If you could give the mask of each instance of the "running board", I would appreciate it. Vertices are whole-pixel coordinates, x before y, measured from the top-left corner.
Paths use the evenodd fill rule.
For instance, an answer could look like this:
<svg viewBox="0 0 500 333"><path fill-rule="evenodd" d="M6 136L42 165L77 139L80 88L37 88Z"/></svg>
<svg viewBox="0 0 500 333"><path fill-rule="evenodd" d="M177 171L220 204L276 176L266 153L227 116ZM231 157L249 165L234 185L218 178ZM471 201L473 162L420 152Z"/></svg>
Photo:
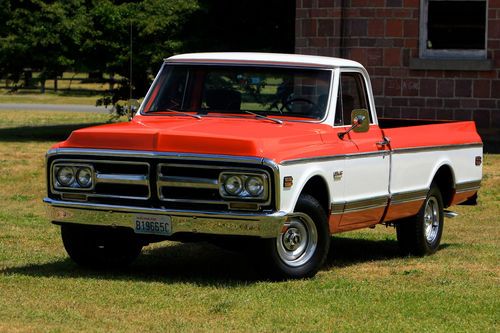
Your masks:
<svg viewBox="0 0 500 333"><path fill-rule="evenodd" d="M455 212L447 210L443 210L445 211L443 212L445 217L448 218L454 218L458 216L459 214Z"/></svg>

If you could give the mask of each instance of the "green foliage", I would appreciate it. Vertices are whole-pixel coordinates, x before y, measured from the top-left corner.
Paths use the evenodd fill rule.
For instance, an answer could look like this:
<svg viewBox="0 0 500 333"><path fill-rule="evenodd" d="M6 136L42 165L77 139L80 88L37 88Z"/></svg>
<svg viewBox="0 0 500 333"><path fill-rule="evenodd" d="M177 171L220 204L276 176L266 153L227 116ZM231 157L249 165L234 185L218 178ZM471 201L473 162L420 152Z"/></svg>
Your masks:
<svg viewBox="0 0 500 333"><path fill-rule="evenodd" d="M10 74L14 80L19 79L24 68L38 68L41 72L40 79L43 89L45 80L49 77L53 77L59 75L67 68L74 65L78 55L78 49L82 39L89 27L86 23L84 0L51 1L27 0L25 1L5 1L2 16L9 18L4 22L4 28L0 36L2 42L0 45L1 73Z"/></svg>
<svg viewBox="0 0 500 333"><path fill-rule="evenodd" d="M118 82L117 89L111 92L111 99L104 98L101 103L111 101L113 105L119 100L129 98L130 56L130 37L134 46L133 59L133 96L144 96L153 74L163 58L177 52L183 51L183 41L179 33L190 14L198 9L197 0L154 0L130 1L96 0L92 1L76 0L63 0L43 1L39 0L9 1L3 0L0 12L0 29L0 76L6 76L15 81L20 80L26 67L41 71L39 79L42 84L42 89L47 78L53 78L61 75L63 71L70 68L80 71L93 71L117 75L123 78Z"/></svg>

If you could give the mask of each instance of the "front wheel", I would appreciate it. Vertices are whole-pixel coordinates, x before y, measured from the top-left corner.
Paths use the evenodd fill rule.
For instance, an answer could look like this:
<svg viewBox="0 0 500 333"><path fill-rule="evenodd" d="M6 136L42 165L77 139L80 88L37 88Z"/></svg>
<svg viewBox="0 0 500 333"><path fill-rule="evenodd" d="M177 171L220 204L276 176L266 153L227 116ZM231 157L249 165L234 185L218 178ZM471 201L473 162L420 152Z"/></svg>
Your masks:
<svg viewBox="0 0 500 333"><path fill-rule="evenodd" d="M78 264L85 267L96 268L119 268L127 265L137 258L141 251L142 245L131 230L123 229L114 229L110 228L78 225L61 225L61 233L64 246L71 259Z"/></svg>
<svg viewBox="0 0 500 333"><path fill-rule="evenodd" d="M296 206L296 214L291 217L284 226L278 238L266 240L266 251L273 275L278 278L306 278L314 276L325 261L330 245L330 237L327 217L324 210L316 199L309 195L301 195Z"/></svg>
<svg viewBox="0 0 500 333"><path fill-rule="evenodd" d="M423 205L418 214L414 217L401 221L396 225L397 239L401 250L404 255L415 255L419 256L428 255L435 253L439 247L444 225L443 203L442 196L438 187L433 184L430 189Z"/></svg>

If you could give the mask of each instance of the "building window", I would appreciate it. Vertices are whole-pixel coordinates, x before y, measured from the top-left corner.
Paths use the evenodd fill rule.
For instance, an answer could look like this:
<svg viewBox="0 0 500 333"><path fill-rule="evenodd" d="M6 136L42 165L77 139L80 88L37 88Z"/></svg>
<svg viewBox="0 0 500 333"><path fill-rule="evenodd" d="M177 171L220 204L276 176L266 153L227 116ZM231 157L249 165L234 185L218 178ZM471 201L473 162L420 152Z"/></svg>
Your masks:
<svg viewBox="0 0 500 333"><path fill-rule="evenodd" d="M483 0L457 1L455 0L423 0L421 4L420 37L420 58L452 58L485 59L486 55L487 9L487 1Z"/></svg>

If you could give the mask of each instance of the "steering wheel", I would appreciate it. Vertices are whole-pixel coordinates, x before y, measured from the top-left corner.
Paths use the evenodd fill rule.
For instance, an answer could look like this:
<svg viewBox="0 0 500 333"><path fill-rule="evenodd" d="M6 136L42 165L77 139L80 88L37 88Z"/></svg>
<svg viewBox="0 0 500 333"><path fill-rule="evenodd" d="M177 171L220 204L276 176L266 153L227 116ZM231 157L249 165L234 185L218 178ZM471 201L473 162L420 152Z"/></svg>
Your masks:
<svg viewBox="0 0 500 333"><path fill-rule="evenodd" d="M292 104L297 102L301 103L305 103L308 104L311 109L316 109L317 106L316 103L315 103L309 99L301 97L296 97L298 98L292 98L285 101L283 103L280 109L280 112L282 112L284 108L285 109L289 112L292 112L291 105Z"/></svg>

